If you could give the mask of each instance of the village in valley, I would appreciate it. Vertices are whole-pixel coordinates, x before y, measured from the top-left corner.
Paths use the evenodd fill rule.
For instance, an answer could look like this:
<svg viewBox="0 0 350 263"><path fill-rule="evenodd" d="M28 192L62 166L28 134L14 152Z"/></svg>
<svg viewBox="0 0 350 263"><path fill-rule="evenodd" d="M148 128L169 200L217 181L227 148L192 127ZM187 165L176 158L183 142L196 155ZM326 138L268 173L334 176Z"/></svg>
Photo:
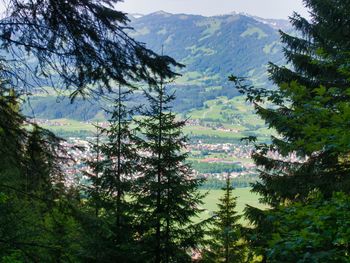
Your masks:
<svg viewBox="0 0 350 263"><path fill-rule="evenodd" d="M249 182L256 180L256 167L251 158L253 147L243 142L232 143L228 142L218 143L210 143L204 140L192 140L189 134L189 140L184 151L189 152L189 161L193 167L193 174L199 177L211 180L225 181L228 174L233 180L243 178L249 178ZM88 170L86 163L97 158L93 146L96 142L96 133L98 129L108 128L109 124L107 121L97 122L87 122L79 122L80 126L90 132L86 135L74 137L72 136L63 136L64 139L63 146L67 149L70 160L64 167L64 171L68 176L68 183L73 184L79 184L86 181L85 175L81 171L84 166ZM68 129L75 125L70 122L66 122L58 120L35 119L36 123L52 129ZM239 132L221 127L209 126L211 130L221 132L234 133ZM200 125L199 121L193 120L189 120L186 124L187 128Z"/></svg>

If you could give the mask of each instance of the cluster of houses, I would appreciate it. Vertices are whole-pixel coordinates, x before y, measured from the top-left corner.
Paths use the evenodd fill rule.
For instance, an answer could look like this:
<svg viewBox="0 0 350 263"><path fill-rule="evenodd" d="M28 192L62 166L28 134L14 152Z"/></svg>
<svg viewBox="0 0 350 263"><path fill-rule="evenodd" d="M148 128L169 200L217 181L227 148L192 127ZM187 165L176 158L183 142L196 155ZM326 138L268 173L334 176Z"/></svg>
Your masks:
<svg viewBox="0 0 350 263"><path fill-rule="evenodd" d="M208 144L204 143L201 141L197 141L197 143L188 145L187 150L191 151L212 152L220 152L224 153L228 157L233 157L239 159L250 159L253 151L253 147L241 144L233 144L229 143L219 144Z"/></svg>
<svg viewBox="0 0 350 263"><path fill-rule="evenodd" d="M66 123L53 120L43 119L35 119L34 122L40 126L47 126L51 127L62 126L67 126L70 124Z"/></svg>
<svg viewBox="0 0 350 263"><path fill-rule="evenodd" d="M84 182L87 178L86 173L92 173L92 170L85 164L89 161L96 160L96 154L93 149L92 142L96 142L96 138L89 138L84 139L71 137L62 143L63 148L66 150L65 153L69 157L67 162L62 165L64 172L67 176L67 185L78 184ZM192 145L188 145L188 149L192 151L205 150L211 152L225 152L226 154L241 158L249 158L250 156L251 150L245 146L240 146L232 144L203 144L200 143ZM229 173L232 178L236 178L252 174L256 166L252 163L229 162L218 158L209 158L211 157L201 159L202 162L215 163L223 163L235 165L240 165L245 168L241 171ZM221 180L225 180L227 173L203 174L196 173L196 175L207 178L215 178Z"/></svg>

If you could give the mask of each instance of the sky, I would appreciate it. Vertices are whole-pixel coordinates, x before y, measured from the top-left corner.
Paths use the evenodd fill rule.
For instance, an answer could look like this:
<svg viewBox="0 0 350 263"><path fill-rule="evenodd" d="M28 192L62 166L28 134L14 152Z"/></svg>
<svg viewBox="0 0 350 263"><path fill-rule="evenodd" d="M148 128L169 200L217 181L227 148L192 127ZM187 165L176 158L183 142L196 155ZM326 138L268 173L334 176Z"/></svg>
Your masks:
<svg viewBox="0 0 350 263"><path fill-rule="evenodd" d="M134 13L147 14L161 10L171 13L176 13L197 14L209 16L232 13L232 11L246 13L264 18L279 18L286 19L295 11L304 16L309 18L307 9L303 5L301 0L124 0L124 2L117 4L117 9L121 10L127 13Z"/></svg>

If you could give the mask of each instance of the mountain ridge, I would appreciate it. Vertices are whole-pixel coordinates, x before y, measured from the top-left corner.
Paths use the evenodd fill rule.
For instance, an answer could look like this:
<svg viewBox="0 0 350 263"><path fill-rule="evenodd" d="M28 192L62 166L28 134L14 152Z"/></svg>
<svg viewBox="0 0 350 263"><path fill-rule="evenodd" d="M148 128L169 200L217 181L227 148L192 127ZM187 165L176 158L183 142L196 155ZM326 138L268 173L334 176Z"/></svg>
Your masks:
<svg viewBox="0 0 350 263"><path fill-rule="evenodd" d="M134 19L138 19L144 17L146 17L152 15L177 15L198 16L205 17L207 18L218 17L234 15L240 15L244 16L251 17L260 22L266 23L270 25L272 27L276 29L286 30L290 30L292 27L289 20L288 19L274 18L265 18L243 12L238 12L234 11L226 13L213 15L208 16L199 14L183 13L173 13L162 10L157 11L145 14L139 13L132 13L128 14L130 18Z"/></svg>

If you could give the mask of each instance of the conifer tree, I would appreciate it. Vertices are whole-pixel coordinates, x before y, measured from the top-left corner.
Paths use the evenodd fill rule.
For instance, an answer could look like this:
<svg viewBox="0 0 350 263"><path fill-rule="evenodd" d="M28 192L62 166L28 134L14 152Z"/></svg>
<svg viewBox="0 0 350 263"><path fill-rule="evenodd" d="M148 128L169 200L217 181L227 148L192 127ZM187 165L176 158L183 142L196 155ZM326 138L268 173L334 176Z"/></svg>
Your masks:
<svg viewBox="0 0 350 263"><path fill-rule="evenodd" d="M20 178L20 172L23 166L23 156L25 149L24 145L26 138L26 132L22 128L24 121L24 117L19 113L18 108L17 96L13 89L7 89L5 81L1 80L0 85L0 157L2 161L0 163L0 175L2 187L1 191L6 191L5 186L14 186L17 184L21 185Z"/></svg>
<svg viewBox="0 0 350 263"><path fill-rule="evenodd" d="M94 147L97 155L95 161L90 162L93 171L89 176L93 185L90 191L91 201L95 207L95 216L97 221L101 223L100 228L104 225L108 232L103 238L103 245L97 240L91 241L100 243L98 247L104 250L104 256L112 260L115 258L128 262L132 257L132 224L132 210L129 202L126 201L126 195L130 195L132 179L135 175L138 163L138 156L134 144L134 134L130 126L133 119L133 109L127 103L128 97L132 92L119 86L118 88L117 97L114 102L113 109L107 112L110 114L109 127L105 128L100 128L101 132L98 135L98 141ZM99 212L103 209L103 213ZM105 234L101 233L102 237Z"/></svg>
<svg viewBox="0 0 350 263"><path fill-rule="evenodd" d="M4 261L7 257L20 262L29 262L42 261L51 262L55 259L57 263L66 259L76 260L78 253L74 248L80 247L73 238L78 235L75 222L66 203L72 204L63 188L63 174L59 166L64 162L59 158L60 148L60 140L51 133L34 125L33 130L24 129L25 119L21 114L18 99L14 90L7 90L3 88L1 95L0 118L7 116L6 121L1 122L0 137L0 148L6 151L1 151L1 157L9 163L0 163L0 195L3 199L0 203L0 261ZM63 216L66 220L56 220ZM29 122L27 125L30 129Z"/></svg>
<svg viewBox="0 0 350 263"><path fill-rule="evenodd" d="M168 77L172 77L177 74L171 70L171 66L179 64L173 59L167 56L160 56L129 36L127 32L129 19L126 13L116 10L121 0L82 0L72 1L58 0L54 1L50 0L9 0L5 6L5 16L0 25L1 49L13 57L8 60L10 76L15 75L14 79L22 85L51 86L68 88L73 98L79 94L88 95L90 91L96 92L101 91L112 91L115 83L132 87L136 82L141 81L148 83L155 83L154 73L161 73ZM38 62L35 66L23 59L29 52ZM100 86L99 90L90 88ZM28 79L22 76L30 76ZM23 67L23 63L28 67Z"/></svg>
<svg viewBox="0 0 350 263"><path fill-rule="evenodd" d="M19 239L13 240L18 235L21 228L27 226L20 220L24 217L28 219L28 215L20 213L22 211L29 213L30 209L25 209L23 203L19 203L19 198L23 197L22 192L25 182L22 180L24 159L23 156L25 149L24 145L26 137L26 133L22 128L24 119L16 109L17 101L17 95L12 91L6 87L4 81L1 81L0 88L0 156L1 160L0 165L0 262L6 257L20 257L21 251L12 245Z"/></svg>
<svg viewBox="0 0 350 263"><path fill-rule="evenodd" d="M226 181L226 186L222 189L224 192L224 196L219 199L218 210L214 214L212 225L209 231L209 235L210 239L209 244L209 250L205 251L204 256L204 262L223 262L227 263L232 262L243 262L245 254L241 233L242 226L237 221L242 217L237 214L236 208L237 202L237 197L234 197L232 183L228 174Z"/></svg>
<svg viewBox="0 0 350 263"><path fill-rule="evenodd" d="M61 148L60 145L60 139L55 136L49 131L42 129L38 126L34 124L33 130L29 133L26 145L26 155L27 157L25 165L25 177L26 184L25 189L27 193L35 193L36 195L46 199L52 201L56 198L60 198L64 193L64 176L61 167L65 158L61 157L59 152Z"/></svg>
<svg viewBox="0 0 350 263"><path fill-rule="evenodd" d="M237 83L240 90L248 95L248 99L254 102L258 113L267 123L270 127L276 130L280 136L273 137L270 145L259 144L253 157L256 163L265 168L260 174L261 182L255 184L254 190L264 196L264 201L271 205L277 205L282 202L290 200L305 200L311 191L319 190L327 197L331 196L333 191L338 190L349 192L350 188L349 165L346 157L349 152L349 137L344 124L348 121L349 95L348 91L349 81L349 67L347 62L349 58L349 45L348 38L342 34L347 31L349 18L345 10L349 9L349 3L345 1L329 0L324 1L316 0L305 0L305 5L310 8L312 18L310 22L296 14L290 20L301 37L293 36L281 32L281 37L285 47L285 55L292 67L278 66L270 63L269 71L272 79L278 86L277 90L258 89L242 83L236 78L231 78ZM278 154L281 158L271 158L268 154L272 152ZM268 102L272 107L263 107L262 101ZM291 158L294 154L297 158Z"/></svg>
<svg viewBox="0 0 350 263"><path fill-rule="evenodd" d="M174 99L174 95L169 95L162 83L145 92L150 107L144 111L142 119L138 121L138 130L142 134L137 145L143 153L140 175L137 179L134 192L135 206L137 216L139 241L139 248L141 259L145 262L190 262L189 250L196 247L203 234L201 225L196 225L191 221L200 213L201 195L198 190L201 181L193 177L190 166L186 162L187 154L183 152L187 138L181 132L186 122L177 120L175 114L171 112L170 104Z"/></svg>
<svg viewBox="0 0 350 263"><path fill-rule="evenodd" d="M68 190L76 191L66 184L65 177L61 167L66 164L67 157L63 157L60 155L66 155L65 149L61 146L61 140L50 132L41 128L34 124L33 130L29 132L27 141L25 147L25 166L24 171L25 181L24 196L19 199L19 202L25 205L29 211L26 211L25 218L36 219L29 225L24 225L22 231L26 231L30 230L31 234L28 239L38 247L35 249L21 248L40 261L54 262L75 261L79 258L80 240L80 232L77 221L73 218L73 211L77 202L75 195L71 196Z"/></svg>
<svg viewBox="0 0 350 263"><path fill-rule="evenodd" d="M331 197L334 191L350 192L349 153L350 137L346 123L350 122L349 107L349 32L348 27L350 22L348 12L350 5L349 1L331 0L304 0L304 5L310 9L311 20L306 19L297 14L293 15L290 20L298 34L292 36L280 31L286 59L290 63L285 66L280 66L270 63L269 70L272 81L278 86L277 90L262 89L253 87L236 77L231 77L241 92L246 94L248 99L254 103L258 115L264 119L269 126L277 131L278 136L273 136L271 144L256 144L256 148L253 158L256 164L263 169L259 171L260 179L253 187L253 191L260 194L263 202L274 208L295 201L308 202L310 193L317 191L321 192L326 199ZM263 249L259 252L264 253L265 240L269 234L269 221L261 210L248 207L247 214L251 221L257 224L254 240L256 245Z"/></svg>
<svg viewBox="0 0 350 263"><path fill-rule="evenodd" d="M0 27L1 48L14 56L15 66L6 72L22 85L42 86L46 84L69 87L72 98L88 90L94 92L104 89L110 91L115 83L133 86L136 81L155 83L155 76L161 74L167 77L176 75L168 65L178 65L172 58L158 55L127 35L125 28L128 22L127 15L114 9L114 5L120 0L86 1L40 1L10 0L6 6L6 18L2 19ZM22 126L25 118L9 107L8 100L11 96L5 96L0 100L0 153L3 161L0 165L0 176L10 185L0 185L7 191L2 201L6 200L2 212L13 231L5 232L10 241L2 238L1 243L12 242L8 248L19 247L26 256L22 261L36 261L51 262L55 256L51 257L54 250L58 262L62 260L63 244L51 243L47 242L52 237L42 240L43 235L36 235L43 229L48 229L53 233L65 232L62 222L70 221L59 208L69 206L71 200L66 199L62 175L56 172L58 161L55 157L57 142L51 134L37 130L30 134ZM47 222L43 223L41 211L32 207L46 207L48 203L53 205L47 214ZM36 61L35 67L25 59L29 53ZM88 87L100 85L100 90L92 90ZM24 78L28 73L32 76L28 79ZM13 240L11 233L18 239ZM26 66L17 66L23 62ZM16 231L25 235L16 235ZM69 262L76 259L64 259ZM20 217L24 220L13 220ZM47 252L41 253L39 248ZM52 189L51 193L45 190ZM42 200L37 202L32 200Z"/></svg>

